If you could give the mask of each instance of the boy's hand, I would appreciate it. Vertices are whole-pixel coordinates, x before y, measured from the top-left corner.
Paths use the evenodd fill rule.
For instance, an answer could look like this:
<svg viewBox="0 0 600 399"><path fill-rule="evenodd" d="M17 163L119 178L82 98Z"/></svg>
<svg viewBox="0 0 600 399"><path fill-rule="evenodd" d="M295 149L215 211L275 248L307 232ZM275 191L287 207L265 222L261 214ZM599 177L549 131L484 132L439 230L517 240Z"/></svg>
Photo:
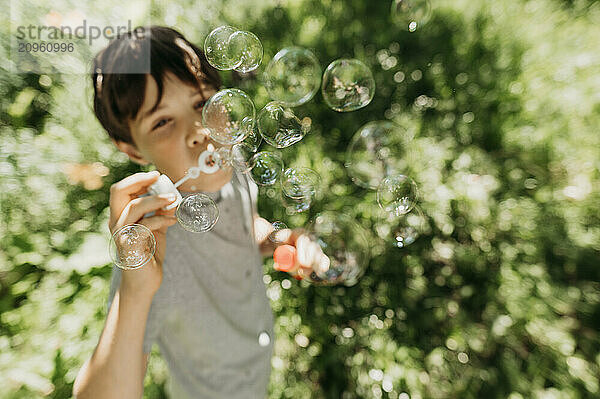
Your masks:
<svg viewBox="0 0 600 399"><path fill-rule="evenodd" d="M121 288L127 292L146 293L153 296L159 288L162 281L162 266L164 258L166 245L166 232L168 227L176 223L175 210L165 211L160 209L175 201L176 197L171 198L166 195L138 197L147 192L148 187L156 181L160 174L156 171L145 173L141 172L127 177L111 186L110 193L110 209L109 228L112 234L124 225L136 223L146 226L153 232L156 242L156 250L152 259L140 268L135 270L122 270ZM144 218L144 214L155 212L154 216Z"/></svg>
<svg viewBox="0 0 600 399"><path fill-rule="evenodd" d="M288 272L298 280L311 276L313 272L318 276L323 274L329 269L330 263L330 259L327 255L323 253L321 246L316 242L302 229L295 229L293 230L282 230L278 236L286 240L281 244L281 248L277 248L274 255L275 269ZM287 237L284 233L288 233Z"/></svg>
<svg viewBox="0 0 600 399"><path fill-rule="evenodd" d="M275 268L289 273L297 279L301 279L310 275L314 271L318 274L326 272L329 268L330 260L328 256L324 254L319 244L313 241L303 229L285 229L278 231L276 237L278 242L274 242L269 239L269 235L273 232L272 224L263 218L257 217L255 220L255 229L256 239L259 244L263 256L271 256L276 248L284 245L293 247L293 255L289 264L283 265L275 264Z"/></svg>

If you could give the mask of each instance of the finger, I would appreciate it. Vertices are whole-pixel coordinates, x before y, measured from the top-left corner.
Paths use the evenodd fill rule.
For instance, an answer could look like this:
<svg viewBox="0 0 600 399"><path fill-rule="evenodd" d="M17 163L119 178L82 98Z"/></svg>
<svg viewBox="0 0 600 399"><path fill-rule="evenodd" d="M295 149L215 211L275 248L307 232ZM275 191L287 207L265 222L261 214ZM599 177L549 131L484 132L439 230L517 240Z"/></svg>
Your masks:
<svg viewBox="0 0 600 399"><path fill-rule="evenodd" d="M159 216L155 216L144 218L138 224L142 224L148 228L152 231L156 231L173 225L177 222L176 218L169 216Z"/></svg>
<svg viewBox="0 0 600 399"><path fill-rule="evenodd" d="M266 240L269 235L273 230L273 225L263 218L257 217L254 221L255 236L256 242L261 243Z"/></svg>
<svg viewBox="0 0 600 399"><path fill-rule="evenodd" d="M287 229L283 229L276 231L272 231L269 235L269 239L273 242L279 244L288 244L292 235L292 230L285 228Z"/></svg>
<svg viewBox="0 0 600 399"><path fill-rule="evenodd" d="M296 228L291 231L291 233L285 242L285 244L294 245L295 247L297 239L301 236L306 234L305 230L301 228Z"/></svg>
<svg viewBox="0 0 600 399"><path fill-rule="evenodd" d="M156 196L150 196L137 198L130 201L122 212L117 224L120 225L135 223L141 219L146 214L153 211L157 211L163 207L175 201L177 197L172 193L167 194L163 194Z"/></svg>
<svg viewBox="0 0 600 399"><path fill-rule="evenodd" d="M171 209L165 210L162 208L156 210L155 215L160 215L171 216L175 217L176 211L177 211L177 207Z"/></svg>
<svg viewBox="0 0 600 399"><path fill-rule="evenodd" d="M311 240L307 234L302 234L296 241L296 248L299 254L297 255L300 266L307 268L311 268L315 261L320 249L319 245Z"/></svg>
<svg viewBox="0 0 600 399"><path fill-rule="evenodd" d="M274 267L277 270L288 272L294 270L297 263L297 259L296 255L297 251L296 248L290 245L284 244L285 245L278 246L273 253Z"/></svg>
<svg viewBox="0 0 600 399"><path fill-rule="evenodd" d="M111 203L117 205L128 202L130 200L130 196L141 192L155 182L161 174L157 171L153 171L151 172L141 172L131 175L112 185L110 189L111 191Z"/></svg>
<svg viewBox="0 0 600 399"><path fill-rule="evenodd" d="M322 254L315 268L317 275L322 275L326 273L329 269L331 261L330 260L329 256Z"/></svg>

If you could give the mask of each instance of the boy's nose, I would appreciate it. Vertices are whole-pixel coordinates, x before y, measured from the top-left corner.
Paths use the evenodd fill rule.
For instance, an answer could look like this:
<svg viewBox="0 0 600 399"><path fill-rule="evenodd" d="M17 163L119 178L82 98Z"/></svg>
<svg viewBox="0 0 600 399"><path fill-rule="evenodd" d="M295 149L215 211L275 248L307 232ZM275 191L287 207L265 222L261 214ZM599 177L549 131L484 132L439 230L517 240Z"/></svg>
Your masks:
<svg viewBox="0 0 600 399"><path fill-rule="evenodd" d="M209 140L210 136L210 131L206 128L204 128L200 122L196 121L193 126L187 140L188 142L188 146L193 147L202 145Z"/></svg>

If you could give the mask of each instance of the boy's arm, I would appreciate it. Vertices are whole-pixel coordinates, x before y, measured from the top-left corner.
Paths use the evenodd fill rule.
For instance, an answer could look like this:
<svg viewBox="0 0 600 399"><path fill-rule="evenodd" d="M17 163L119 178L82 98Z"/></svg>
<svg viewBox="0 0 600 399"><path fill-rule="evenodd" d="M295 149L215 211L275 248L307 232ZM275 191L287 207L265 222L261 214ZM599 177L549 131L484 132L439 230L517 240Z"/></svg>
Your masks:
<svg viewBox="0 0 600 399"><path fill-rule="evenodd" d="M125 290L122 285L117 291L110 307L105 325L98 344L90 359L83 366L74 382L73 395L78 399L95 398L141 398L143 393L143 382L146 370L148 356L143 353L143 342L146 323L153 297Z"/></svg>

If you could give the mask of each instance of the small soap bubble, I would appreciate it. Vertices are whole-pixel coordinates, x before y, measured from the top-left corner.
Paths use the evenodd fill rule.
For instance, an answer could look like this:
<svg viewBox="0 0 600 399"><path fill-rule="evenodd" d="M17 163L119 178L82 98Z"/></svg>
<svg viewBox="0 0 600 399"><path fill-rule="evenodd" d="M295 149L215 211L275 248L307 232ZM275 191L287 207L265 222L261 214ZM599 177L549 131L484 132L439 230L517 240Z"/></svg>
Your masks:
<svg viewBox="0 0 600 399"><path fill-rule="evenodd" d="M307 133L309 129L308 125L303 123L294 113L290 108L285 107L282 103L276 102L270 102L258 113L257 120L258 129L263 139L269 144L277 148L283 148L291 146L302 139Z"/></svg>
<svg viewBox="0 0 600 399"><path fill-rule="evenodd" d="M286 242L286 241L289 236L285 231L283 231L288 229L287 225L283 222L279 221L276 221L272 223L273 230L268 236L270 240L271 241L275 243L281 243Z"/></svg>
<svg viewBox="0 0 600 399"><path fill-rule="evenodd" d="M177 209L176 214L178 221L183 228L191 232L198 233L206 232L212 229L217 222L219 217L219 211L214 201L206 195L201 193L194 193L185 197Z"/></svg>
<svg viewBox="0 0 600 399"><path fill-rule="evenodd" d="M362 126L354 135L346 151L345 166L353 182L363 188L377 189L382 180L388 175L408 173L416 162L416 152L412 151L410 144L412 133L407 129L388 121L373 121Z"/></svg>
<svg viewBox="0 0 600 399"><path fill-rule="evenodd" d="M257 36L250 32L244 31L238 31L229 36L228 44L229 58L233 60L239 60L233 68L235 70L244 73L246 73L256 69L261 64L263 55L263 46Z"/></svg>
<svg viewBox="0 0 600 399"><path fill-rule="evenodd" d="M372 73L368 67L362 62L356 59L341 59L331 62L323 75L322 86L322 95L327 105L334 110L340 112L350 112L364 107L370 103L373 98L375 91L375 81Z"/></svg>
<svg viewBox="0 0 600 399"><path fill-rule="evenodd" d="M319 174L310 168L299 167L297 168L288 168L284 173L282 181L282 190L285 195L291 198L300 198L311 197L315 195L320 179Z"/></svg>
<svg viewBox="0 0 600 399"><path fill-rule="evenodd" d="M255 110L253 102L247 94L240 90L236 89L225 89L218 92L211 97L204 106L202 111L203 125L209 129L211 138L217 142L226 145L230 145L238 143L244 140L250 133L254 126Z"/></svg>
<svg viewBox="0 0 600 399"><path fill-rule="evenodd" d="M258 340L259 346L264 347L268 346L270 344L271 340L271 338L268 332L264 331L263 331L259 333Z"/></svg>
<svg viewBox="0 0 600 399"><path fill-rule="evenodd" d="M250 173L253 179L257 184L265 186L274 184L282 175L284 167L283 161L279 155L272 152L263 151L255 154L250 161L250 165L251 169Z"/></svg>
<svg viewBox="0 0 600 399"><path fill-rule="evenodd" d="M393 0L392 3L391 12L392 20L396 23L400 24L411 32L413 32L419 27L427 23L431 15L431 8L429 0Z"/></svg>
<svg viewBox="0 0 600 399"><path fill-rule="evenodd" d="M323 212L317 216L307 228L307 233L312 242L316 243L320 250L315 252L321 256L314 256L313 272L304 278L314 283L327 285L342 284L349 286L356 284L365 271L370 259L367 231L352 218L345 214L333 212ZM299 256L301 256L302 248L298 248Z"/></svg>
<svg viewBox="0 0 600 399"><path fill-rule="evenodd" d="M308 210L317 191L320 180L318 173L311 168L289 168L284 172L281 183L282 187L282 192L284 196L284 202L288 214L292 214L302 212Z"/></svg>
<svg viewBox="0 0 600 399"><path fill-rule="evenodd" d="M204 44L204 52L208 62L215 68L221 70L230 70L239 65L241 60L237 57L231 57L231 53L229 47L229 41L231 36L238 31L236 28L229 26L222 26L213 30L206 38Z"/></svg>
<svg viewBox="0 0 600 399"><path fill-rule="evenodd" d="M279 51L268 64L264 74L264 80L265 86L269 94L272 99L290 107L298 106L307 102L314 97L319 88L321 81L321 70L318 60L310 50L299 47L289 47Z"/></svg>
<svg viewBox="0 0 600 399"><path fill-rule="evenodd" d="M428 227L427 220L420 207L417 204L410 212L399 216L391 215L388 220L392 223L392 237L394 245L399 248L403 248L415 242L416 239L421 235L425 233Z"/></svg>
<svg viewBox="0 0 600 399"><path fill-rule="evenodd" d="M392 175L383 179L377 190L377 201L381 209L389 213L399 216L410 212L416 204L418 195L417 185L410 177L403 175Z"/></svg>
<svg viewBox="0 0 600 399"><path fill-rule="evenodd" d="M120 227L112 236L110 242L110 252L112 260L117 267L127 270L141 267L153 258L156 247L156 243L154 235L146 226L139 224L131 224Z"/></svg>
<svg viewBox="0 0 600 399"><path fill-rule="evenodd" d="M308 210L317 191L321 178L317 172L309 168L288 168L283 174L281 182L281 188L284 198L283 198L287 213L292 214L302 212Z"/></svg>

